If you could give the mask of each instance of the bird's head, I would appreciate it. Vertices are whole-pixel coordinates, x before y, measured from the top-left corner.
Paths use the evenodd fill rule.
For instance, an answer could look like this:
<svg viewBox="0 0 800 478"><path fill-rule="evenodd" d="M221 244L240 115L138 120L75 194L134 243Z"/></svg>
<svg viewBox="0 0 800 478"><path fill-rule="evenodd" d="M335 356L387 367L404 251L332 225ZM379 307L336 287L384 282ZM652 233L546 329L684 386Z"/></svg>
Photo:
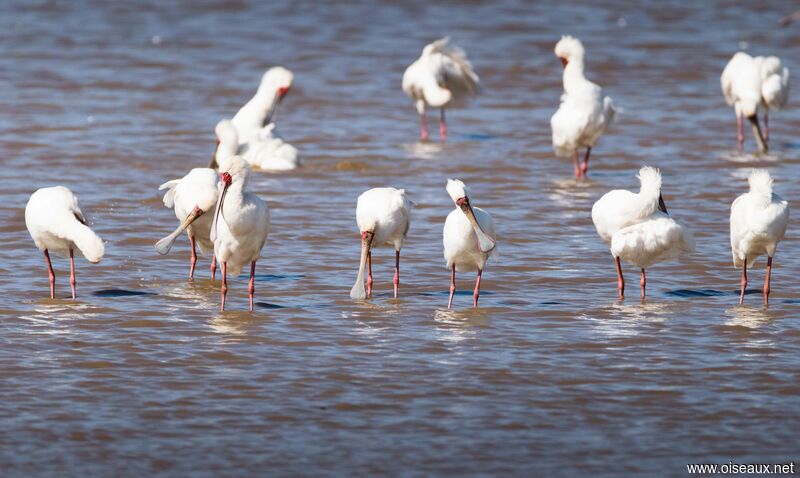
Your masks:
<svg viewBox="0 0 800 478"><path fill-rule="evenodd" d="M293 73L289 70L281 66L277 66L269 69L265 72L261 80L260 89L262 88L270 92L277 94L281 96L285 95L291 87L293 82Z"/></svg>
<svg viewBox="0 0 800 478"><path fill-rule="evenodd" d="M231 186L235 183L241 184L242 189L246 186L248 176L249 166L240 156L234 155L221 160L220 164L217 200L213 217L210 239L215 243L217 236L217 226L219 217L223 210L226 197Z"/></svg>
<svg viewBox="0 0 800 478"><path fill-rule="evenodd" d="M451 198L456 204L456 205L461 206L460 202L468 202L466 187L464 183L460 180L456 179L448 179L446 189Z"/></svg>
<svg viewBox="0 0 800 478"><path fill-rule="evenodd" d="M762 78L766 78L774 74L781 74L781 63L779 58L775 56L769 56L764 58L763 58L760 65L760 69Z"/></svg>
<svg viewBox="0 0 800 478"><path fill-rule="evenodd" d="M448 193L457 206L464 214L474 230L478 243L479 248L482 252L487 253L493 250L496 245L495 239L486 234L477 219L468 197L465 184L460 180L449 179L446 188Z"/></svg>
<svg viewBox="0 0 800 478"><path fill-rule="evenodd" d="M269 109L264 119L262 126L265 126L274 121L277 111L278 106L289 91L293 82L293 73L289 70L280 66L275 66L266 71L262 78L259 88L259 93L263 93L265 97L269 98Z"/></svg>
<svg viewBox="0 0 800 478"><path fill-rule="evenodd" d="M555 54L561 61L564 67L566 67L571 60L582 60L585 52L584 48L580 40L568 35L564 35L556 45L554 50Z"/></svg>

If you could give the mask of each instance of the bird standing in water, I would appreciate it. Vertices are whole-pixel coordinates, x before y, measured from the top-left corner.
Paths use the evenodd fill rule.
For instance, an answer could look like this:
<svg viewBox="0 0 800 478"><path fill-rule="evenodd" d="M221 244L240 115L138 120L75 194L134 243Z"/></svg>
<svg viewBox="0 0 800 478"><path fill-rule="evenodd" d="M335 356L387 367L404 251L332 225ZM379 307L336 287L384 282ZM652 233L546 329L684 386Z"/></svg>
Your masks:
<svg viewBox="0 0 800 478"><path fill-rule="evenodd" d="M581 41L570 36L565 36L556 44L555 53L563 65L563 92L559 108L551 118L552 142L556 155L560 157L573 156L575 178L586 177L592 148L614 120L616 113L611 97L603 96L602 88L584 77L584 59L585 51ZM579 148L587 147L583 163L579 165Z"/></svg>
<svg viewBox="0 0 800 478"><path fill-rule="evenodd" d="M592 207L592 219L598 234L609 247L615 260L618 279L619 300L624 299L624 281L620 260L628 261L641 269L641 299L645 299L646 280L645 269L655 263L676 259L685 253L695 251L695 242L692 233L669 216L661 192L661 175L658 169L650 167L642 167L638 175L641 185L639 194L624 190L614 190L604 194Z"/></svg>
<svg viewBox="0 0 800 478"><path fill-rule="evenodd" d="M218 187L218 196L209 237L214 244L214 253L222 268L221 303L221 310L225 311L228 275L235 277L239 275L245 265L250 264L249 299L249 310L253 312L256 262L266 241L269 232L270 218L268 204L254 193L247 191L249 167L240 156L233 156L220 163L220 181Z"/></svg>
<svg viewBox="0 0 800 478"><path fill-rule="evenodd" d="M787 104L789 91L789 69L782 66L780 59L774 56L764 57L753 57L743 52L737 52L727 64L720 78L721 88L727 104L734 107L737 119L737 135L739 151L743 149L744 140L742 119L743 115L750 121L757 144L759 152L766 153L768 149L769 133L768 113L769 109L780 110ZM758 107L764 107L764 129L763 134L759 123L758 114Z"/></svg>
<svg viewBox="0 0 800 478"><path fill-rule="evenodd" d="M446 142L447 130L445 116L445 107L459 106L478 93L479 77L473 70L464 50L450 43L449 36L428 44L423 48L422 55L405 70L402 81L402 89L414 102L419 115L421 140L428 141L429 135L425 118L426 105L441 109L440 130L441 141Z"/></svg>
<svg viewBox="0 0 800 478"><path fill-rule="evenodd" d="M759 255L767 255L766 273L763 291L764 305L768 304L772 266L772 262L778 244L784 237L789 219L789 204L772 190L773 179L767 170L753 170L748 179L750 191L740 196L732 203L730 221L730 235L734 266L742 268L740 302L743 303L747 280L747 268L752 266Z"/></svg>
<svg viewBox="0 0 800 478"><path fill-rule="evenodd" d="M457 206L447 217L444 225L443 234L444 255L447 266L451 271L451 281L448 308L451 308L455 291L455 272L478 271L473 296L473 306L477 308L482 273L487 261L496 249L495 228L492 218L487 212L480 208L472 206L464 183L459 180L448 179L446 190Z"/></svg>
<svg viewBox="0 0 800 478"><path fill-rule="evenodd" d="M185 229L189 238L191 249L189 279L192 280L197 260L196 248L198 244L202 253L212 253L211 270L211 278L214 279L216 270L216 258L213 254L213 244L210 238L212 218L208 213L213 211L218 196L217 185L218 181L217 172L210 168L193 168L184 178L168 181L160 186L159 190L167 190L163 199L164 205L169 208L174 208L175 214L180 223L177 229L156 243L155 248L159 254L164 255L168 253L177 238ZM238 143L236 131L229 120L221 120L217 125L215 130L218 146L215 152L214 163L218 157L222 162L237 153Z"/></svg>
<svg viewBox="0 0 800 478"><path fill-rule="evenodd" d="M52 251L70 259L70 279L72 299L76 300L76 283L74 261L74 252L76 248L90 263L98 263L104 255L104 243L88 226L84 215L79 207L76 196L68 189L62 186L41 188L32 194L26 206L25 213L26 227L39 250L43 251L49 274L50 290L50 299L55 298L55 275L48 252Z"/></svg>
<svg viewBox="0 0 800 478"><path fill-rule="evenodd" d="M395 299L398 295L399 277L400 251L407 236L410 224L410 215L412 203L408 198L404 190L390 187L382 187L368 190L360 195L357 202L356 217L361 236L361 254L357 279L350 293L350 298L359 300L371 297L373 280L372 271L371 251L376 246L389 245L395 248L395 272L393 280ZM368 274L365 288L364 273L366 267Z"/></svg>

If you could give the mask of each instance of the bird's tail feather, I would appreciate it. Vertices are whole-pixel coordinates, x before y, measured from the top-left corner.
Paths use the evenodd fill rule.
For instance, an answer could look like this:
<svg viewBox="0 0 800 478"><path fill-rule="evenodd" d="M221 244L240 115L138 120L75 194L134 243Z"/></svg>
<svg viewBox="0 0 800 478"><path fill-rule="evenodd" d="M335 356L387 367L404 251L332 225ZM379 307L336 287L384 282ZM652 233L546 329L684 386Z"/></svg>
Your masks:
<svg viewBox="0 0 800 478"><path fill-rule="evenodd" d="M166 189L168 189L163 198L163 202L166 207L171 208L174 206L174 199L176 192L176 187L180 181L179 179L175 179L162 184L159 187L159 191Z"/></svg>

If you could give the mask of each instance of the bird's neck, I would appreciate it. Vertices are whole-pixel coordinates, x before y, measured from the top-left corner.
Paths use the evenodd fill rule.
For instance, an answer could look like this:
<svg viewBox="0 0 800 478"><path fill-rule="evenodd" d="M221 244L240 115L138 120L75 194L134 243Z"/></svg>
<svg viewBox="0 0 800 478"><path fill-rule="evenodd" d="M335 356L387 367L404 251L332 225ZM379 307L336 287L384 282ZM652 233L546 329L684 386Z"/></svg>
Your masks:
<svg viewBox="0 0 800 478"><path fill-rule="evenodd" d="M578 87L587 81L584 75L584 65L583 58L579 57L569 61L564 70L563 75L563 84L564 90L568 93L575 88Z"/></svg>
<svg viewBox="0 0 800 478"><path fill-rule="evenodd" d="M250 134L261 127L268 113L272 109L275 99L274 88L267 86L262 86L257 91L255 95L238 111L233 120L236 126L240 136L238 141L241 143L248 141Z"/></svg>
<svg viewBox="0 0 800 478"><path fill-rule="evenodd" d="M640 202L642 209L642 215L647 216L655 212L658 208L660 194L661 196L660 188L654 188L650 187L648 188L642 188L639 193Z"/></svg>

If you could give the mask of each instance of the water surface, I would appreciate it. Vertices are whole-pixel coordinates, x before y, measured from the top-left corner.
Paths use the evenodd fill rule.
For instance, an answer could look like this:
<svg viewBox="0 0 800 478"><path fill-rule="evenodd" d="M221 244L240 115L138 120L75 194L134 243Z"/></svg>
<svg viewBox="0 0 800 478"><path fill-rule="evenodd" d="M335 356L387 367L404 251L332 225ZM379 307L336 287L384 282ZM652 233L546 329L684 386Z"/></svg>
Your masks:
<svg viewBox="0 0 800 478"><path fill-rule="evenodd" d="M758 292L764 272L753 270L745 306L736 305L739 274L731 265L727 214L751 167L770 167L779 192L791 199L800 188L800 115L794 107L772 115L772 152L765 157L735 152L735 118L719 91L719 75L731 54L743 46L755 54L777 54L796 70L800 27L776 28L781 4L719 2L593 2L548 6L505 0L435 5L424 2L322 5L315 2L145 2L109 5L98 2L4 2L0 8L0 142L3 154L0 268L0 466L4 476L281 475L681 475L689 462L789 462L798 456L800 350L798 258L794 219L776 257L770 308L762 308ZM258 267L256 313L248 314L245 277L230 282L229 312L218 313L219 283L210 284L207 257L199 262L195 281L188 283L188 241L181 239L166 258L157 255L152 245L176 226L175 216L161 204L157 185L207 163L213 148L213 126L249 98L266 68L279 63L293 70L296 81L277 118L283 136L302 151L306 166L297 172L253 175L251 185L272 207L272 231ZM636 270L627 267L629 298L617 304L613 261L589 220L592 203L609 189L639 187L634 174L643 163L661 167L669 212L695 231L699 252L686 261L650 268L648 302L639 303ZM587 72L624 110L613 130L596 146L589 182L571 180L572 165L551 153L549 121L561 93L561 66L551 49L563 32L580 36L587 48ZM402 72L428 41L448 33L469 52L485 90L467 109L449 112L449 144L419 143L415 110L400 90ZM99 266L78 261L78 302L69 301L68 262L55 259L58 299L49 301L46 268L24 227L24 205L34 189L57 184L72 188L108 252ZM365 188L388 185L405 188L417 206L402 260L400 300L391 299L392 250L375 250L376 298L360 304L349 299L360 247L354 212L356 198ZM470 309L473 275L461 274L453 311L446 310L449 275L442 258L441 229L453 205L444 188L448 176L466 181L473 203L491 212L498 227L499 257L485 271L480 309Z"/></svg>

